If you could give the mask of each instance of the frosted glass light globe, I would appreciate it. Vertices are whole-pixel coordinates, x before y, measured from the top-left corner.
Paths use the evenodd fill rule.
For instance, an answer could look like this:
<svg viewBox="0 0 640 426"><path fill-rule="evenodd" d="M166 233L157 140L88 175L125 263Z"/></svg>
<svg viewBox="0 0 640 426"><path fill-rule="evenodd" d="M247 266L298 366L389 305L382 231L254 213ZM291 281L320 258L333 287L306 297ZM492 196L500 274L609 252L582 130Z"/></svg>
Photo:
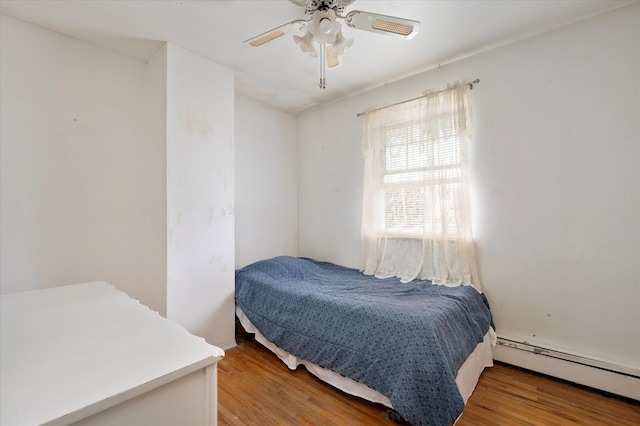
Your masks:
<svg viewBox="0 0 640 426"><path fill-rule="evenodd" d="M320 32L324 34L328 34L331 32L333 25L330 19L326 18L322 18L324 19L321 19L318 25L318 28Z"/></svg>

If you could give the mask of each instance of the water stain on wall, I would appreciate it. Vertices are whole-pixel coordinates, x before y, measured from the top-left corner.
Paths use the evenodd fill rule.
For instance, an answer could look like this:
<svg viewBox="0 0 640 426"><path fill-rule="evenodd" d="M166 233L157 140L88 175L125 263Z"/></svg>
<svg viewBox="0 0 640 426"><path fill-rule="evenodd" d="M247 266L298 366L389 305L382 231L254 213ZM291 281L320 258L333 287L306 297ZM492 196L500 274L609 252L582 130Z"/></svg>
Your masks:
<svg viewBox="0 0 640 426"><path fill-rule="evenodd" d="M208 139L213 132L213 127L208 121L206 117L195 117L187 110L182 113L178 114L178 118L184 130L191 136L196 135L203 139Z"/></svg>

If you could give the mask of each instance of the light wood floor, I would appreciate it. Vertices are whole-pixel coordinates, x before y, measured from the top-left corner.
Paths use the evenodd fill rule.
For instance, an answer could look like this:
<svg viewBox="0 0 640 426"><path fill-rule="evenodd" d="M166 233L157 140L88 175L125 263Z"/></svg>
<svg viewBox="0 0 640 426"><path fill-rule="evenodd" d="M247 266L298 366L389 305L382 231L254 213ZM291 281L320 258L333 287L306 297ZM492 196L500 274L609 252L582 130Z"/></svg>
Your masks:
<svg viewBox="0 0 640 426"><path fill-rule="evenodd" d="M246 335L238 337L238 346L226 352L226 357L218 364L218 393L219 425L261 425L350 425L395 425L388 419L386 407L348 395L322 382L301 367L292 372L274 355ZM501 364L485 370L457 426L560 425L640 425L640 403L602 395L598 392Z"/></svg>

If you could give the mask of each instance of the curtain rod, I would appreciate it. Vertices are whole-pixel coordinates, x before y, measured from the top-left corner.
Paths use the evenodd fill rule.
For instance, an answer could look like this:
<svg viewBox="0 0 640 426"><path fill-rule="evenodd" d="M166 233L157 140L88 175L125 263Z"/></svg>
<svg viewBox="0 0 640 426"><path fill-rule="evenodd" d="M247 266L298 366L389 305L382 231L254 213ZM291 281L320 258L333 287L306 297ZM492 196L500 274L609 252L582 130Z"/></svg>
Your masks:
<svg viewBox="0 0 640 426"><path fill-rule="evenodd" d="M399 105L413 101L435 94L444 92L452 89L461 87L465 86L469 86L472 91L474 84L477 84L481 81L478 79L474 80L474 81L461 85L431 93L414 98L384 106L367 111L362 112L357 114L357 118L370 112L376 111L380 110Z"/></svg>

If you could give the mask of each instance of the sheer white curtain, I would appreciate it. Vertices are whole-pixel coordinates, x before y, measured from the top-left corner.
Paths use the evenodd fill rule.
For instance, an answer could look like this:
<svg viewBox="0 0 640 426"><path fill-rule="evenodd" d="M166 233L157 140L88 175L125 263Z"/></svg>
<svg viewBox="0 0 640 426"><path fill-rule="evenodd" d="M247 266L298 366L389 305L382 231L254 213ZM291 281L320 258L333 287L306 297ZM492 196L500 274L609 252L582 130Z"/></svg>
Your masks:
<svg viewBox="0 0 640 426"><path fill-rule="evenodd" d="M467 82L455 82L444 88L425 92L425 97L397 105L368 112L365 117L363 148L365 159L362 230L362 270L366 274L382 278L395 276L406 282L416 278L431 280L435 283L449 285L472 285L480 291L472 234L468 178L469 145L471 136L470 105Z"/></svg>

